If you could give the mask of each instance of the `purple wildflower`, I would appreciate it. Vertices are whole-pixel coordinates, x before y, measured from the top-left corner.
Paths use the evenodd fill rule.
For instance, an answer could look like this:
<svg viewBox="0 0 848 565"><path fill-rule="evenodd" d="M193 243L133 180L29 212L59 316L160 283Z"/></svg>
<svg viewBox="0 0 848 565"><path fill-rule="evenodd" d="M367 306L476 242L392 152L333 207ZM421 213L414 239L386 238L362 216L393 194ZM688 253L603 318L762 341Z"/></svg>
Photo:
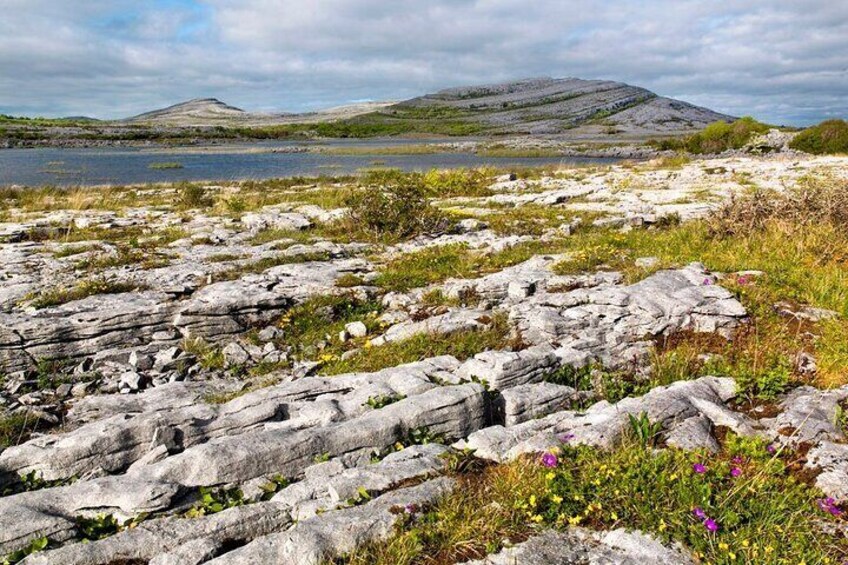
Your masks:
<svg viewBox="0 0 848 565"><path fill-rule="evenodd" d="M701 507L697 507L692 510L693 515L700 520L703 521L707 518L706 514L703 509L699 508Z"/></svg>
<svg viewBox="0 0 848 565"><path fill-rule="evenodd" d="M713 284L713 280L709 277L704 279L703 284L705 286L709 286Z"/></svg>
<svg viewBox="0 0 848 565"><path fill-rule="evenodd" d="M706 529L711 532L715 532L718 531L719 527L717 523L713 520L708 518L703 522Z"/></svg>
<svg viewBox="0 0 848 565"><path fill-rule="evenodd" d="M827 512L834 516L839 516L843 514L843 512L838 506L834 498L830 498L821 499L817 500L817 505L822 511Z"/></svg>
<svg viewBox="0 0 848 565"><path fill-rule="evenodd" d="M772 443L773 444L769 444L766 448L766 450L769 454L773 454L776 453L777 449L775 445Z"/></svg>
<svg viewBox="0 0 848 565"><path fill-rule="evenodd" d="M410 514L415 514L417 511L417 506L414 504L406 504L404 508L405 513Z"/></svg>
<svg viewBox="0 0 848 565"><path fill-rule="evenodd" d="M742 474L742 470L738 467L732 467L730 471L730 475L734 478L738 477Z"/></svg>
<svg viewBox="0 0 848 565"><path fill-rule="evenodd" d="M749 280L748 277L744 276L739 276L737 279L737 283L740 285L744 285L748 284Z"/></svg>
<svg viewBox="0 0 848 565"><path fill-rule="evenodd" d="M553 453L547 452L542 455L541 460L542 465L546 467L551 468L558 466L558 458Z"/></svg>
<svg viewBox="0 0 848 565"><path fill-rule="evenodd" d="M701 463L697 463L693 465L693 469L695 473L699 474L703 474L707 472L707 471L706 467L702 464Z"/></svg>
<svg viewBox="0 0 848 565"><path fill-rule="evenodd" d="M734 465L740 466L744 464L745 463L745 459L743 457L739 456L735 456L731 461Z"/></svg>

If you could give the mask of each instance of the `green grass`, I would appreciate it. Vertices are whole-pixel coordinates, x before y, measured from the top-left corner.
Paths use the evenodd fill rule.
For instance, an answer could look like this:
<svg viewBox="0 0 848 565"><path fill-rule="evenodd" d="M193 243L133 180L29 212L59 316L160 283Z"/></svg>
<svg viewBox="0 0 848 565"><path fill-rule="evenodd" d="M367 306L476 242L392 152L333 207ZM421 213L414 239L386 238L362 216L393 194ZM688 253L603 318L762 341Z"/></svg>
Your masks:
<svg viewBox="0 0 848 565"><path fill-rule="evenodd" d="M424 155L449 152L449 148L430 144L402 144L404 145L381 146L369 146L329 147L321 150L321 153L331 155L373 155L377 156L388 155Z"/></svg>
<svg viewBox="0 0 848 565"><path fill-rule="evenodd" d="M510 330L505 317L496 315L492 320L489 329L457 332L449 335L435 334L421 334L403 341L390 343L376 347L366 347L356 355L346 360L334 357L328 358L326 364L320 369L323 375L334 375L351 372L374 372L390 367L443 355L452 355L461 360L465 360L483 351L498 349L508 349L518 345L510 336Z"/></svg>
<svg viewBox="0 0 848 565"><path fill-rule="evenodd" d="M436 198L463 197L480 197L489 196L494 193L488 188L496 175L495 170L484 168L472 168L474 169L431 170L420 176L422 182L429 196ZM415 175L415 173L406 173L406 175Z"/></svg>
<svg viewBox="0 0 848 565"><path fill-rule="evenodd" d="M163 267L168 265L171 261L165 256L158 253L152 247L142 248L136 248L120 245L115 253L105 253L89 256L77 262L74 268L85 271L101 271L106 269L133 265L145 270Z"/></svg>
<svg viewBox="0 0 848 565"><path fill-rule="evenodd" d="M374 283L387 291L405 291L444 281L449 278L474 278L518 264L540 254L560 253L568 244L564 238L548 241L535 240L518 244L497 252L485 254L473 250L462 244L455 244L426 248L420 251L402 254L387 262L381 269Z"/></svg>
<svg viewBox="0 0 848 565"><path fill-rule="evenodd" d="M742 278L731 277L720 282L738 296L753 318L753 325L740 334L732 345L710 344L709 351L723 355L727 363L712 368L739 379L749 392L756 395L772 396L786 376L787 366L799 351L821 352L826 362L820 367L815 383L821 386L835 386L848 382L848 353L837 334L848 329L845 319L848 315L848 233L827 222L802 227L778 221L769 221L764 228L728 236L715 236L706 222L695 222L662 230L634 230L628 233L600 230L580 232L566 240L572 259L561 262L556 268L560 274L570 274L593 271L604 266L622 271L630 281L639 280L661 267L679 267L698 260L714 271L730 273L749 270L763 271L765 276ZM776 314L774 305L782 300L837 311L842 318L819 328L814 324L801 324ZM636 268L632 260L644 256L657 256L661 265L649 270ZM812 340L807 333L819 336Z"/></svg>
<svg viewBox="0 0 848 565"><path fill-rule="evenodd" d="M147 167L154 170L161 170L180 169L184 168L182 164L178 162L162 162L160 163L152 163Z"/></svg>
<svg viewBox="0 0 848 565"><path fill-rule="evenodd" d="M213 275L216 281L234 280L239 278L248 274L258 274L278 266L311 262L327 261L331 259L330 253L318 251L294 255L285 255L281 254L271 257L267 257L241 265L235 266L232 268Z"/></svg>
<svg viewBox="0 0 848 565"><path fill-rule="evenodd" d="M59 305L96 295L109 294L116 294L144 290L137 283L121 282L100 278L94 278L81 281L70 287L59 287L39 293L24 300L37 309L42 309Z"/></svg>
<svg viewBox="0 0 848 565"><path fill-rule="evenodd" d="M487 223L491 229L500 235L525 235L540 236L546 231L567 224L579 216L584 217L584 221L599 216L595 214L578 214L568 210L554 206L544 206L532 204L528 204L511 208L499 208L491 214L481 218Z"/></svg>
<svg viewBox="0 0 848 565"><path fill-rule="evenodd" d="M466 246L459 243L445 246L431 247L420 251L403 254L390 261L381 271L374 283L388 291L404 292L416 288L443 281L450 277L465 278L473 276L477 271L477 256Z"/></svg>
<svg viewBox="0 0 848 565"><path fill-rule="evenodd" d="M335 563L357 565L404 565L418 563L452 563L485 556L501 549L506 539L519 541L546 528L565 530L574 524L601 531L624 527L648 532L666 542L679 542L695 553L702 562L723 565L743 563L773 564L794 563L840 563L848 552L845 539L827 534L825 527L838 527L835 519L819 509L815 501L823 495L791 474L794 453L771 456L760 441L738 439L730 434L719 455L668 449L655 452L634 439L609 452L587 447L550 446L558 454L555 467L545 467L538 458L530 457L458 478L459 487L414 518L405 518L388 540L367 545ZM713 534L692 511L697 507L719 525ZM706 464L706 474L694 473L694 463ZM731 467L742 472L735 478L730 475Z"/></svg>
<svg viewBox="0 0 848 565"><path fill-rule="evenodd" d="M4 416L0 416L0 450L7 447L13 446L28 440L31 434L38 427L40 422L38 418L30 414L22 413L17 413Z"/></svg>
<svg viewBox="0 0 848 565"><path fill-rule="evenodd" d="M342 343L338 337L346 324L359 321L364 322L371 335L384 328L377 318L383 307L378 300L362 300L349 293L336 296L317 296L290 309L279 321L277 325L284 334L277 340L279 347L293 347L293 357L304 359L320 359L326 362L337 359L346 351L364 344L366 339L352 339Z"/></svg>
<svg viewBox="0 0 848 565"><path fill-rule="evenodd" d="M524 148L510 147L499 144L493 144L481 148L476 151L476 154L481 157L502 158L551 158L564 157L563 150L552 148Z"/></svg>

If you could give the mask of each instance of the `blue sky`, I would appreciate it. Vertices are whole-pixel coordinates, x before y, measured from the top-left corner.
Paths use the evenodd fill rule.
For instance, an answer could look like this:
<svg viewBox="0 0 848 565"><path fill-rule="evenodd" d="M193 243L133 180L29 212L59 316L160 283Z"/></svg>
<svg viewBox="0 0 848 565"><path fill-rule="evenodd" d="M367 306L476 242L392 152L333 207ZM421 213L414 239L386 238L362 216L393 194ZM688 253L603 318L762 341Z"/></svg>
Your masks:
<svg viewBox="0 0 848 565"><path fill-rule="evenodd" d="M848 2L813 0L737 0L730 2L675 0L390 0L2 0L4 16L0 21L0 113L53 116L86 115L103 118L123 117L195 97L216 97L236 106L255 111L302 111L362 100L402 99L447 87L540 76L616 79L731 114L748 114L777 123L805 124L848 113Z"/></svg>

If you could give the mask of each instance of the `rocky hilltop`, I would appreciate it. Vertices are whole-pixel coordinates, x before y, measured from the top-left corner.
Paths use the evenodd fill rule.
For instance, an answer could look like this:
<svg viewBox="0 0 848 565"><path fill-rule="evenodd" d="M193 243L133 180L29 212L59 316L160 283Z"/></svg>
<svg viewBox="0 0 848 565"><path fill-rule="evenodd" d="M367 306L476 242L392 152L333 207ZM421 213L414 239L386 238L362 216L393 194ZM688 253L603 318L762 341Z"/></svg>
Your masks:
<svg viewBox="0 0 848 565"><path fill-rule="evenodd" d="M542 134L561 133L576 128L616 129L628 133L662 133L688 131L701 128L714 121L734 119L730 116L677 100L662 97L646 89L617 82L596 80L539 78L508 83L471 87L452 88L401 103L384 110L383 114L409 119L435 118L470 119L483 125L492 133L533 133Z"/></svg>
<svg viewBox="0 0 848 565"><path fill-rule="evenodd" d="M132 123L147 123L174 124L190 122L195 123L207 123L219 121L226 121L245 118L247 114L244 110L228 105L214 98L195 99L173 105L165 108L144 113L125 120Z"/></svg>
<svg viewBox="0 0 848 565"><path fill-rule="evenodd" d="M754 562L824 562L845 552L843 504L848 498L848 441L844 411L848 395L835 354L843 338L841 314L799 297L841 295L828 285L845 283L820 257L811 261L801 239L769 238L769 229L730 215L724 204L744 197L751 184L774 188L771 199L800 187L809 201L811 182L848 183L848 159L787 156L767 159L750 157L562 170L524 176L470 171L421 175L375 174L360 180L302 181L4 193L0 253L0 501L0 555L29 564L397 563L398 555L477 563L696 563L735 551ZM801 268L789 302L775 302L787 269ZM789 354L761 373L740 364L749 351L758 360ZM791 240L788 267L762 261Z"/></svg>

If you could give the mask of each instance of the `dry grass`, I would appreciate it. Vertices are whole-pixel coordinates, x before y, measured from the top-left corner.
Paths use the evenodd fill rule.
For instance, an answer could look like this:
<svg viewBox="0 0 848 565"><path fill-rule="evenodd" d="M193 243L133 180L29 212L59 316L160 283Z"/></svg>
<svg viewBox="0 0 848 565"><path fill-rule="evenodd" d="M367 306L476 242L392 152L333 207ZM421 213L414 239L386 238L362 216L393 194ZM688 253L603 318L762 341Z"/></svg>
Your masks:
<svg viewBox="0 0 848 565"><path fill-rule="evenodd" d="M710 229L713 234L720 235L745 234L755 230L763 230L769 222L778 221L798 229L803 229L809 226L827 223L839 229L848 230L848 182L829 176L816 176L803 178L797 186L782 192L759 188L755 188L741 196L735 196L719 207L709 220Z"/></svg>

